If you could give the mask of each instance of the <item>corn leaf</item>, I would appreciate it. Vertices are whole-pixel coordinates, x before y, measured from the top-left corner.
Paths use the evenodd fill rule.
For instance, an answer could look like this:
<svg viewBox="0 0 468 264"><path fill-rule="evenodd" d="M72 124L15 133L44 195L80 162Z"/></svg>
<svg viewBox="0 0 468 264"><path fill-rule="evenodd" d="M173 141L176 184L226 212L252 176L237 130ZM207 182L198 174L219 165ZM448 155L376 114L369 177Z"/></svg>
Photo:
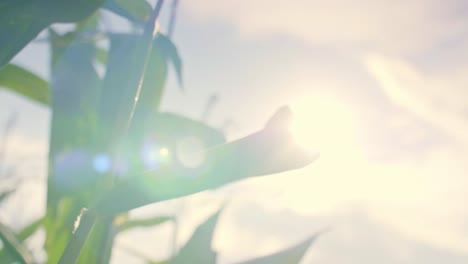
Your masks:
<svg viewBox="0 0 468 264"><path fill-rule="evenodd" d="M157 217L141 219L136 219L128 220L118 227L119 233L120 233L136 228L152 227L158 225L159 225L173 219L173 217L165 216L157 216Z"/></svg>
<svg viewBox="0 0 468 264"><path fill-rule="evenodd" d="M317 157L309 154L295 144L288 130L287 123L289 116L288 108L281 108L272 118L264 129L247 137L211 148L206 151L204 163L195 168L182 168L176 164L166 166L132 177L119 183L96 204L97 211L106 214L110 214L122 212L148 204L188 195L209 189L217 188L226 184L250 177L269 174L301 168L313 162Z"/></svg>
<svg viewBox="0 0 468 264"><path fill-rule="evenodd" d="M123 17L135 22L142 22L147 21L150 17L152 8L150 4L145 0L107 0L103 7Z"/></svg>
<svg viewBox="0 0 468 264"><path fill-rule="evenodd" d="M50 104L49 86L48 82L44 80L35 74L23 68L13 64L8 64L1 68L0 69L0 86L20 95L25 97L37 103L47 106Z"/></svg>
<svg viewBox="0 0 468 264"><path fill-rule="evenodd" d="M24 264L33 263L33 258L28 250L21 242L21 241L14 233L11 229L2 223L0 223L0 240L2 241L7 253L11 255L17 261Z"/></svg>
<svg viewBox="0 0 468 264"><path fill-rule="evenodd" d="M237 264L295 264L300 263L301 260L311 246L323 232L319 232L308 239L296 245L284 250L274 254L267 256L261 257L243 262Z"/></svg>

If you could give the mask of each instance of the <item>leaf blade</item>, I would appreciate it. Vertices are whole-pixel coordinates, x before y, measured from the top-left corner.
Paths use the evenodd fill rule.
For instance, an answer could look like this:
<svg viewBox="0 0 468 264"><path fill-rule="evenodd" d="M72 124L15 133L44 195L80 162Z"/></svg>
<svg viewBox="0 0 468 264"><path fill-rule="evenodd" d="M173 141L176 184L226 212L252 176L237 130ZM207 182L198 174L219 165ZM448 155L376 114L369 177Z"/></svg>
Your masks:
<svg viewBox="0 0 468 264"><path fill-rule="evenodd" d="M151 227L157 225L159 225L173 219L173 217L167 216L158 216L156 217L149 218L143 219L137 219L129 220L120 225L118 229L120 233L127 231L134 228L147 227Z"/></svg>
<svg viewBox="0 0 468 264"><path fill-rule="evenodd" d="M0 69L0 86L4 87L11 91L21 95L33 101L48 107L50 103L49 87L49 83L35 74L23 68L13 64L8 64Z"/></svg>
<svg viewBox="0 0 468 264"><path fill-rule="evenodd" d="M266 256L260 257L243 262L237 264L295 264L299 263L313 243L314 243L323 232L322 231L315 234L311 237L293 246L279 252Z"/></svg>
<svg viewBox="0 0 468 264"><path fill-rule="evenodd" d="M26 247L22 244L20 239L16 236L12 230L2 223L0 223L0 240L2 240L5 248L15 259L21 263L27 264L33 262L33 258Z"/></svg>
<svg viewBox="0 0 468 264"><path fill-rule="evenodd" d="M200 225L196 229L188 241L181 249L175 257L167 261L168 264L200 263L209 264L215 264L217 257L217 252L212 249L212 243L217 224L218 224L219 217L223 209L221 208L207 219Z"/></svg>
<svg viewBox="0 0 468 264"><path fill-rule="evenodd" d="M119 15L132 21L141 23L147 21L150 17L152 8L150 4L145 0L109 0L111 1L106 1L103 7Z"/></svg>

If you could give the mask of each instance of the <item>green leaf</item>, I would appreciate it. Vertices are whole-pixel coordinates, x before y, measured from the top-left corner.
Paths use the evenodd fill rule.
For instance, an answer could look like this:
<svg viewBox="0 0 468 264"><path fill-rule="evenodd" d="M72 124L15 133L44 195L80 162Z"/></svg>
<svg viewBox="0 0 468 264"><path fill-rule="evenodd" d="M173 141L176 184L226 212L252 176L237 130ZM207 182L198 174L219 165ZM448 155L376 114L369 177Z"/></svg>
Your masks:
<svg viewBox="0 0 468 264"><path fill-rule="evenodd" d="M147 123L144 129L147 131L148 136L154 136L155 140L157 140L158 145L174 148L176 144L182 140L190 137L195 138L201 143L204 148L213 147L213 146L222 144L226 142L223 132L204 123L204 122L189 118L175 113L165 112L157 112L148 117Z"/></svg>
<svg viewBox="0 0 468 264"><path fill-rule="evenodd" d="M76 22L86 18L90 15L103 4L104 0L92 0L70 1L57 0L41 1L27 1L5 0L0 3L0 67L4 66L8 62L31 41L44 29L54 23L61 22Z"/></svg>
<svg viewBox="0 0 468 264"><path fill-rule="evenodd" d="M9 190L7 190L0 193L0 203L1 203L6 199L13 193L14 193L15 190L13 189Z"/></svg>
<svg viewBox="0 0 468 264"><path fill-rule="evenodd" d="M310 238L296 245L277 253L267 256L261 257L243 262L237 264L295 264L299 263L310 247L317 239L322 233L321 231Z"/></svg>
<svg viewBox="0 0 468 264"><path fill-rule="evenodd" d="M13 64L8 64L1 68L0 69L0 86L10 90L11 91L21 95L31 100L46 106L50 104L49 86L48 82L39 77L33 73L25 69Z"/></svg>
<svg viewBox="0 0 468 264"><path fill-rule="evenodd" d="M119 232L121 233L129 230L135 228L153 227L154 226L159 225L173 219L173 217L165 216L158 216L156 217L144 219L138 219L128 220L118 227Z"/></svg>
<svg viewBox="0 0 468 264"><path fill-rule="evenodd" d="M17 237L22 241L24 241L37 231L39 227L43 224L43 218L40 218L22 229L18 234Z"/></svg>
<svg viewBox="0 0 468 264"><path fill-rule="evenodd" d="M145 0L109 0L105 2L104 7L105 8L115 13L132 21L137 22L142 22L147 21L150 17L152 8L150 4Z"/></svg>
<svg viewBox="0 0 468 264"><path fill-rule="evenodd" d="M163 201L188 195L209 189L217 188L226 184L250 177L264 175L301 168L313 162L318 156L311 155L295 144L287 125L290 115L289 108L281 108L270 120L264 129L247 137L211 148L204 152L205 160L198 168L182 168L176 164L169 164L158 169L141 174L121 181L95 205L98 211L105 214L110 214L122 212L148 204Z"/></svg>
<svg viewBox="0 0 468 264"><path fill-rule="evenodd" d="M91 164L79 164L74 167L72 161L86 157L98 147L95 141L96 117L96 111L99 93L100 80L93 65L95 48L93 43L83 43L75 40L80 32L73 32L62 35L51 32L51 47L53 60L51 64L51 88L52 98L51 107L52 113L50 145L49 150L49 161L51 165L47 189L47 210L44 225L46 233L45 249L48 257L47 263L57 263L71 236L75 220L81 209L87 206L92 199L101 177L92 169Z"/></svg>
<svg viewBox="0 0 468 264"><path fill-rule="evenodd" d="M16 235L18 240L22 242L23 242L33 234L35 233L42 223L42 218L40 219L35 221L29 225L25 227ZM11 263L15 261L14 256L9 251L8 253L4 246L0 251L0 263Z"/></svg>
<svg viewBox="0 0 468 264"><path fill-rule="evenodd" d="M182 248L175 257L166 262L169 264L200 263L209 264L216 264L217 253L212 248L212 242L214 235L215 229L222 209L221 209L209 218L196 229L192 236L189 240Z"/></svg>
<svg viewBox="0 0 468 264"><path fill-rule="evenodd" d="M83 249L83 246L87 240L89 235L91 231L95 225L97 218L96 213L92 210L82 210L77 220L79 224L77 228L74 232L70 240L65 241L64 246L66 246L64 251L60 250L60 258L51 262L50 255L47 263L56 263L63 264L76 263ZM88 264L93 264L94 262Z"/></svg>
<svg viewBox="0 0 468 264"><path fill-rule="evenodd" d="M183 84L182 65L182 61L177 48L173 42L166 36L162 34L158 34L158 36L156 39L156 44L155 42L156 47L160 49L165 59L172 64L175 70L175 71L180 88L183 89Z"/></svg>
<svg viewBox="0 0 468 264"><path fill-rule="evenodd" d="M106 65L108 56L108 51L102 48L98 48L100 47L96 48L96 60L101 63Z"/></svg>
<svg viewBox="0 0 468 264"><path fill-rule="evenodd" d="M33 262L33 258L27 248L22 244L20 239L16 236L12 230L0 222L0 240L2 241L5 248L8 254L12 255L16 261L20 262L25 264Z"/></svg>
<svg viewBox="0 0 468 264"><path fill-rule="evenodd" d="M118 116L118 118L104 124L100 129L104 128L104 132L99 130L99 135L104 135L108 132L107 137L110 139L103 142L104 138L95 136L91 137L101 150L112 152L122 144L123 136L133 127L131 122L134 115L135 108L142 85L148 60L156 33L155 26L163 1L159 1L154 11L150 22L145 24L145 28L143 33L134 44L126 42L130 49L124 51L131 54L132 63L126 65L128 68L122 83L116 83L118 87L124 86L124 90L113 91L114 93L118 93L116 105L112 105L113 109L112 116L106 116L108 108L101 109L98 121L107 121L101 117L107 117ZM110 258L114 236L113 224L114 214L108 215L99 215L100 217L94 219L82 228L79 226L77 232L79 236L74 235L67 244L59 263L74 263L79 256L80 263L84 262L88 264L99 263L107 263ZM112 95L112 88L107 73L101 97ZM108 174L103 180L104 185L91 187L99 192L109 187L113 177ZM111 59L116 57L112 55L112 40L111 42L111 52L106 73L111 72L109 68L112 64ZM81 256L79 255L84 246L84 250ZM91 207L90 211L94 211Z"/></svg>

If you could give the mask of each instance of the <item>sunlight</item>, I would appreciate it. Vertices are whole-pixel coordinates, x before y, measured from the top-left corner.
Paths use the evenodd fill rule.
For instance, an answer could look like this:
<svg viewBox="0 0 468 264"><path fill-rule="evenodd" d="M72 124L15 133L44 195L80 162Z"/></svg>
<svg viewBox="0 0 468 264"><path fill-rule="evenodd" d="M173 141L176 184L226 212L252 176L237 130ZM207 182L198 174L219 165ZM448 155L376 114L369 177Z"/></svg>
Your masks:
<svg viewBox="0 0 468 264"><path fill-rule="evenodd" d="M319 153L320 157L314 164L295 173L295 181L291 181L289 177L281 178L272 183L273 189L286 190L285 187L295 192L285 191L281 199L285 206L302 214L312 214L320 212L328 212L352 200L359 200L370 192L369 187L365 182L371 182L373 176L367 173L369 164L358 138L358 126L356 117L350 104L336 96L328 94L313 94L299 98L291 104L293 118L290 130L295 141L301 146L312 153Z"/></svg>
<svg viewBox="0 0 468 264"><path fill-rule="evenodd" d="M344 154L350 154L355 147L356 133L354 118L349 108L344 103L329 95L318 95L305 97L292 104L293 117L293 121L290 129L297 143L312 153L318 153L329 157Z"/></svg>

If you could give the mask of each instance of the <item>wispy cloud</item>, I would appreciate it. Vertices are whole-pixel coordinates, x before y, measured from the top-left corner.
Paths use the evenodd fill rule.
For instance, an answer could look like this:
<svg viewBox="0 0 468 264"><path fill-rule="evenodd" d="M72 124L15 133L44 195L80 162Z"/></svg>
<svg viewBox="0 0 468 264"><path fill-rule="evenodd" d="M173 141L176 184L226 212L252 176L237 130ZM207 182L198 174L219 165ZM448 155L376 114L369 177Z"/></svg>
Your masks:
<svg viewBox="0 0 468 264"><path fill-rule="evenodd" d="M420 118L437 126L450 136L465 146L468 146L468 124L466 98L468 98L468 92L464 87L468 82L468 77L458 74L459 70L455 70L450 76L442 76L425 74L415 66L408 62L400 59L379 55L370 55L365 59L365 63L370 73L378 82L384 92L393 103L415 114Z"/></svg>
<svg viewBox="0 0 468 264"><path fill-rule="evenodd" d="M349 47L361 50L374 50L405 54L424 51L456 36L465 29L468 23L468 17L462 13L464 2L455 0L442 1L432 0L412 0L408 1L376 0L343 1L339 0L325 1L316 1L302 0L292 1L272 0L250 1L246 0L234 1L224 1L201 0L184 2L188 12L200 19L217 19L238 28L241 33L268 34L285 34L300 38L312 43L338 47Z"/></svg>

